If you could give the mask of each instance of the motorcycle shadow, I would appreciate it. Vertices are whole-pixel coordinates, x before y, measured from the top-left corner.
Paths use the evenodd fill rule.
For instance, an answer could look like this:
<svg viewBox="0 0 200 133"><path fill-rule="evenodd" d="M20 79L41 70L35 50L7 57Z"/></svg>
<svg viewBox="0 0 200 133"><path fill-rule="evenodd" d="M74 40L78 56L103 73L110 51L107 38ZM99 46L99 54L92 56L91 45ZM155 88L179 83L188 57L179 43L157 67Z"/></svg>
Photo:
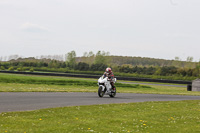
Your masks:
<svg viewBox="0 0 200 133"><path fill-rule="evenodd" d="M104 99L133 99L133 97L127 97L117 96L113 97L107 96L103 96L105 97L99 97L97 98Z"/></svg>

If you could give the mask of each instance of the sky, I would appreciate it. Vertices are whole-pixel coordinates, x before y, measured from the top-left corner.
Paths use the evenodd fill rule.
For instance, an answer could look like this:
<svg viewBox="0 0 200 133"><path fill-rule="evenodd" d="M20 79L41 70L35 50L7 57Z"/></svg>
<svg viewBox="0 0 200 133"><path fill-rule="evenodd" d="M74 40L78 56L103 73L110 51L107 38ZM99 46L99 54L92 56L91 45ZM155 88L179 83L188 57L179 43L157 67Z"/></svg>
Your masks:
<svg viewBox="0 0 200 133"><path fill-rule="evenodd" d="M65 54L73 50L76 51L77 56L82 56L84 52L92 51L95 53L100 50L108 52L112 55L127 56L134 56L167 59L173 59L178 56L181 60L185 60L188 56L193 57L195 61L199 61L200 57L200 0L0 0L0 56L19 55L25 57L34 57L42 55L60 55Z"/></svg>

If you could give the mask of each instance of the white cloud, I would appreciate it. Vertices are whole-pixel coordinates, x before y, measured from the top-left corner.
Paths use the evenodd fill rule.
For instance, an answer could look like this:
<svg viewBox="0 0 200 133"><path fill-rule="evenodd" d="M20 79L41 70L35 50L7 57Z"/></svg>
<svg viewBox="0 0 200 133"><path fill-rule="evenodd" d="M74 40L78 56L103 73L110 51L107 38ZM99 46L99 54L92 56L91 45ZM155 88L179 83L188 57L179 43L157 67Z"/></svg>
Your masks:
<svg viewBox="0 0 200 133"><path fill-rule="evenodd" d="M27 22L27 23L22 24L21 27L22 30L30 32L44 32L49 31L49 29L45 27L41 26L40 25Z"/></svg>

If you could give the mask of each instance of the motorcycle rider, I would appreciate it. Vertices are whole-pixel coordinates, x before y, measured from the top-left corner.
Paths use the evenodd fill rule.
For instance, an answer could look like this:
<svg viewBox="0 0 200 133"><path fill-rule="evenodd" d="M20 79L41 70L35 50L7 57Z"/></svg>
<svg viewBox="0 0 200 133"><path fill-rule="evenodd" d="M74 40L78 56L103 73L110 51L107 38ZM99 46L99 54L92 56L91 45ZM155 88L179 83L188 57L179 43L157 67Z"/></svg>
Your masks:
<svg viewBox="0 0 200 133"><path fill-rule="evenodd" d="M114 81L113 83L114 75L111 69L111 68L107 67L109 68L106 68L106 70L103 75L105 77L103 78L108 77L109 80L112 86L112 89L115 90Z"/></svg>

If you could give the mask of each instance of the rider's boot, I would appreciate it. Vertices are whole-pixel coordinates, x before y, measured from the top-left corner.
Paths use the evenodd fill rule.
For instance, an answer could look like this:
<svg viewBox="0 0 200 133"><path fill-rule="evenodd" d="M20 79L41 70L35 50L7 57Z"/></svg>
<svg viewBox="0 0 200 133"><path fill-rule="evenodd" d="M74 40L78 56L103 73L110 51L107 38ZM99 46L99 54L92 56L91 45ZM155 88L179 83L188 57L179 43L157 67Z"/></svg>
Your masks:
<svg viewBox="0 0 200 133"><path fill-rule="evenodd" d="M112 86L112 90L115 91L116 87L115 89L115 86Z"/></svg>

